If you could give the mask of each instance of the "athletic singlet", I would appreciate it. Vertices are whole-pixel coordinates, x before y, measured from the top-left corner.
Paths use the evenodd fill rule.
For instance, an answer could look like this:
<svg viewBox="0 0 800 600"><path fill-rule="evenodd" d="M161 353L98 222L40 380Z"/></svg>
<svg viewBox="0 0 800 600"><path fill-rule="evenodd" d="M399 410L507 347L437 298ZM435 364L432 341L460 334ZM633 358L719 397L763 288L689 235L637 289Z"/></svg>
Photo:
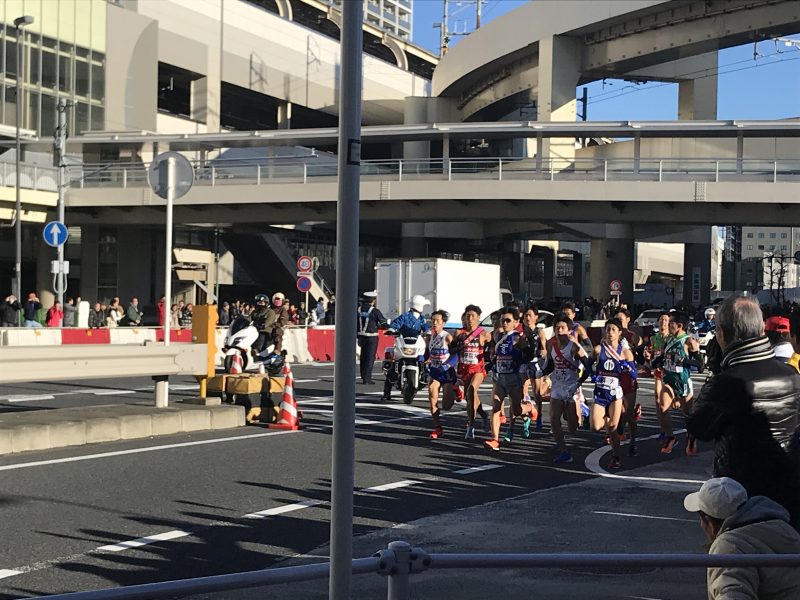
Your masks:
<svg viewBox="0 0 800 600"><path fill-rule="evenodd" d="M685 342L690 336L684 333L682 336L675 338L670 338L666 344L664 350L664 368L667 373L674 374L686 380L690 375L689 370L683 367L683 361L689 357L685 347Z"/></svg>
<svg viewBox="0 0 800 600"><path fill-rule="evenodd" d="M615 353L606 343L602 341L598 364L597 377L594 390L594 396L595 400L605 405L618 399L622 396L620 384L620 376L622 372L622 364L623 344L619 343Z"/></svg>
<svg viewBox="0 0 800 600"><path fill-rule="evenodd" d="M554 370L551 376L552 385L551 394L551 398L562 400L572 400L578 387L579 381L579 367L581 363L573 357L572 353L574 344L571 340L563 350L554 346L558 344L557 338L554 338L553 346L550 349L550 355L554 365Z"/></svg>
<svg viewBox="0 0 800 600"><path fill-rule="evenodd" d="M666 342L666 336L665 336L659 332L654 334L651 338L651 345L652 351L654 356L658 356L663 352Z"/></svg>
<svg viewBox="0 0 800 600"><path fill-rule="evenodd" d="M463 365L476 366L484 366L484 348L480 340L483 329L479 328L466 336L465 340L472 334L472 338L465 342L459 356L459 363Z"/></svg>
<svg viewBox="0 0 800 600"><path fill-rule="evenodd" d="M446 364L450 357L450 353L449 348L446 342L447 332L443 331L438 334L432 334L429 344L430 366L435 367L440 367Z"/></svg>
<svg viewBox="0 0 800 600"><path fill-rule="evenodd" d="M518 372L522 359L522 352L515 346L520 334L515 331L508 334L503 334L500 340L495 345L495 357L494 372L497 374L513 374Z"/></svg>

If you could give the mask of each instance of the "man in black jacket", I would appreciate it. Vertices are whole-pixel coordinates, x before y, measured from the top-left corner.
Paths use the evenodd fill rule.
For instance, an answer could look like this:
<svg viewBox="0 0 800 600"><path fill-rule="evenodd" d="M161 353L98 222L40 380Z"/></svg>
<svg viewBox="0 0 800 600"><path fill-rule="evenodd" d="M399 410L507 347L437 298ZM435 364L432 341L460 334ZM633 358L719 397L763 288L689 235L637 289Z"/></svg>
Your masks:
<svg viewBox="0 0 800 600"><path fill-rule="evenodd" d="M0 305L0 327L19 327L19 312L21 309L21 304L14 295L8 295L5 299L2 305Z"/></svg>

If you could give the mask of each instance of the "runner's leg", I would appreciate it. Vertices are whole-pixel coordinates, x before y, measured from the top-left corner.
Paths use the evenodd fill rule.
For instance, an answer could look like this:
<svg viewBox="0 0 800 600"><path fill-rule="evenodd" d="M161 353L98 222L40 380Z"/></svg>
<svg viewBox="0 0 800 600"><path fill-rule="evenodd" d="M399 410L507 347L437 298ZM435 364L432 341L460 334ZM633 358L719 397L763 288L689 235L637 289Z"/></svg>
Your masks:
<svg viewBox="0 0 800 600"><path fill-rule="evenodd" d="M563 433L561 422L562 416L565 411L565 401L558 399L550 398L550 418L551 430L559 450L563 452L567 450L564 432Z"/></svg>
<svg viewBox="0 0 800 600"><path fill-rule="evenodd" d="M440 412L438 400L439 396L439 391L441 386L440 382L432 378L429 383L429 393L430 409L434 424L434 430L441 429Z"/></svg>

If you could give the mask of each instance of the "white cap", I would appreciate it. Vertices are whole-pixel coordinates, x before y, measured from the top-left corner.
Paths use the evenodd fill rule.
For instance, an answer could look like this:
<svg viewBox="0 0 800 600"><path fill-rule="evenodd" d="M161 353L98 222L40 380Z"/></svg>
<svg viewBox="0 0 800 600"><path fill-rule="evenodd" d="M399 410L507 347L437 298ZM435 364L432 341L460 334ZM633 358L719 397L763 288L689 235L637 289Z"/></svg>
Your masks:
<svg viewBox="0 0 800 600"><path fill-rule="evenodd" d="M363 293L363 296L367 298L376 298L378 294L377 290L372 290L374 291L368 291Z"/></svg>
<svg viewBox="0 0 800 600"><path fill-rule="evenodd" d="M708 479L702 486L699 491L686 496L684 500L684 508L690 512L702 512L712 517L723 520L733 515L748 499L747 492L739 482L729 477Z"/></svg>
<svg viewBox="0 0 800 600"><path fill-rule="evenodd" d="M418 294L413 296L410 301L411 308L416 311L421 313L426 305L430 305L431 304L429 300L423 296Z"/></svg>

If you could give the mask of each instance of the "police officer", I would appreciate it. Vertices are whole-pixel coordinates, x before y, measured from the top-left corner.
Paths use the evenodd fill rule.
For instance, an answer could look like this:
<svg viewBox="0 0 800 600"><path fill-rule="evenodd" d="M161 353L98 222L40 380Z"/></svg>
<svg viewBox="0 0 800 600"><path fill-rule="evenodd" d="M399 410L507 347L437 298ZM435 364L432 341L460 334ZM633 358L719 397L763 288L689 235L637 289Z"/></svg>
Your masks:
<svg viewBox="0 0 800 600"><path fill-rule="evenodd" d="M387 322L380 310L375 307L377 291L369 291L364 293L358 314L358 342L360 349L360 371L362 384L373 384L372 374L378 346L379 334L379 328L386 328Z"/></svg>

